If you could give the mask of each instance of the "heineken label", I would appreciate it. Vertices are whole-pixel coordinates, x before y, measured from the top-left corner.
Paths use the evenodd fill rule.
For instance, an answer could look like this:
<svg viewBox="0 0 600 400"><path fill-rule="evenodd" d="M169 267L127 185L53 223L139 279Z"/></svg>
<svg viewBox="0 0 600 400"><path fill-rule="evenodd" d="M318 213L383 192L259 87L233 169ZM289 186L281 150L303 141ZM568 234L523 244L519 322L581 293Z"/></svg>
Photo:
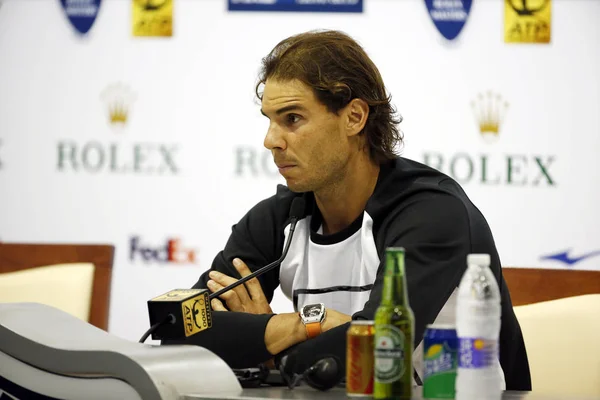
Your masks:
<svg viewBox="0 0 600 400"><path fill-rule="evenodd" d="M405 372L405 335L400 329L392 325L382 325L376 327L375 336L375 380L385 383L389 383L399 380Z"/></svg>

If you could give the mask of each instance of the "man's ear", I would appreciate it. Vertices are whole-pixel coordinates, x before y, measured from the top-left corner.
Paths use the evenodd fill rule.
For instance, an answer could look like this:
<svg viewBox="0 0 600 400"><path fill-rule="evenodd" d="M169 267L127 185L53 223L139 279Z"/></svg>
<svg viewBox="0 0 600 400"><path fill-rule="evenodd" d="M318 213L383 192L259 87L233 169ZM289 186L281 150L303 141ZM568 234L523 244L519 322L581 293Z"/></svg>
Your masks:
<svg viewBox="0 0 600 400"><path fill-rule="evenodd" d="M345 121L345 129L347 133L347 136L354 136L359 134L363 130L368 118L369 114L369 107L367 103L363 100L358 98L354 98L345 108L345 112L346 116Z"/></svg>

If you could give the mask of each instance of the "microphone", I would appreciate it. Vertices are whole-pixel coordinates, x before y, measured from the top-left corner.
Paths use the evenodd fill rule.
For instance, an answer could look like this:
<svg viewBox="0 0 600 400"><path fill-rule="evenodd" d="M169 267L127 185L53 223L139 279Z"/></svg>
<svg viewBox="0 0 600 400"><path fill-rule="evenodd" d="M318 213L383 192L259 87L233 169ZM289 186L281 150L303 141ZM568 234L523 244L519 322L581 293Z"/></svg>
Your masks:
<svg viewBox="0 0 600 400"><path fill-rule="evenodd" d="M210 300L238 286L251 279L259 276L271 270L280 264L286 256L298 221L303 215L306 201L301 197L295 197L292 202L289 215L291 220L290 232L280 258L264 267L224 288L212 294L206 289L175 289L148 301L148 309L151 328L147 330L138 342L142 343L152 334L152 340L173 339L178 339L191 336L197 333L212 327L212 309L210 305Z"/></svg>
<svg viewBox="0 0 600 400"><path fill-rule="evenodd" d="M303 373L303 377L306 383L313 388L323 391L326 391L332 388L341 382L344 376L345 371L343 369L342 364L338 358L333 356L328 356L317 361Z"/></svg>
<svg viewBox="0 0 600 400"><path fill-rule="evenodd" d="M199 332L212 327L212 311L208 297L209 291L206 289L175 289L154 298L148 301L148 310L151 327L145 333L139 341L141 344L152 334L152 340L171 339L177 339L191 336Z"/></svg>
<svg viewBox="0 0 600 400"><path fill-rule="evenodd" d="M305 204L303 197L295 197L292 202L289 215L291 220L291 224L289 234L281 257L277 260L261 268L249 275L240 279L233 283L209 295L209 299L211 300L255 277L262 275L280 265L286 256L298 221L303 215Z"/></svg>
<svg viewBox="0 0 600 400"><path fill-rule="evenodd" d="M337 357L332 355L325 355L318 359L310 366L306 368L302 365L297 365L296 355L293 351L291 354L287 354L282 357L279 364L279 372L282 379L288 386L290 390L294 389L302 380L311 387L322 391L326 391L343 382L345 372L342 361ZM304 371L297 373L292 370L298 367Z"/></svg>

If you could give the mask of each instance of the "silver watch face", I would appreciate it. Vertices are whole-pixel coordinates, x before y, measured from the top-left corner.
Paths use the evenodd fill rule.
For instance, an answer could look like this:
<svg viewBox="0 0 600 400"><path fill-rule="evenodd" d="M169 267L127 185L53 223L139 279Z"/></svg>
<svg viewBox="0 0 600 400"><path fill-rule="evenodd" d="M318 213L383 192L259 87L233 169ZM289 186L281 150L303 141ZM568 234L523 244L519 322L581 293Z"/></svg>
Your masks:
<svg viewBox="0 0 600 400"><path fill-rule="evenodd" d="M323 303L313 304L307 305L302 308L302 318L305 323L318 322L322 320L324 314L325 308Z"/></svg>
<svg viewBox="0 0 600 400"><path fill-rule="evenodd" d="M320 304L310 304L312 305L307 305L304 309L304 315L307 317L316 317L320 315L322 311L322 308Z"/></svg>

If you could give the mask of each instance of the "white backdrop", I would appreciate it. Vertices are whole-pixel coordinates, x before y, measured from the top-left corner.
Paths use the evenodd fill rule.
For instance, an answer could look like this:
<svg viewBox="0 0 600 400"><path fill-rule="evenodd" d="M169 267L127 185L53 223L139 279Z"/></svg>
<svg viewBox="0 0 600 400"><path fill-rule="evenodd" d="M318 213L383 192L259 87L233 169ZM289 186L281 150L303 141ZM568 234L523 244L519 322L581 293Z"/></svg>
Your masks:
<svg viewBox="0 0 600 400"><path fill-rule="evenodd" d="M136 341L148 327L146 300L171 289L191 286L223 246L234 223L256 202L274 193L277 182L283 184L262 144L268 121L260 115L253 91L260 60L278 41L290 35L315 28L343 29L361 42L380 69L404 122L400 125L405 135L404 156L427 162L456 177L487 218L493 230L504 265L550 268L600 269L600 219L599 202L600 162L596 156L600 146L600 2L593 0L553 0L552 5L552 36L550 44L505 44L503 0L475 0L464 30L450 43L435 29L422 0L366 0L363 14L228 12L225 0L175 0L172 38L140 38L131 35L131 0L103 0L96 22L85 37L75 33L57 0L4 0L0 10L0 240L10 242L112 243L116 246L109 327L110 332ZM471 102L490 90L507 104L496 137L483 136ZM179 240L181 262L145 261L139 251L131 258L131 239L137 236L137 248L163 249L169 240ZM291 311L291 304L278 292L273 307L277 311ZM111 124L110 110L123 110L127 116L126 124ZM590 255L570 264L542 257L568 251L565 260ZM119 108L114 105L124 89L129 93ZM196 262L186 262L191 251Z"/></svg>

